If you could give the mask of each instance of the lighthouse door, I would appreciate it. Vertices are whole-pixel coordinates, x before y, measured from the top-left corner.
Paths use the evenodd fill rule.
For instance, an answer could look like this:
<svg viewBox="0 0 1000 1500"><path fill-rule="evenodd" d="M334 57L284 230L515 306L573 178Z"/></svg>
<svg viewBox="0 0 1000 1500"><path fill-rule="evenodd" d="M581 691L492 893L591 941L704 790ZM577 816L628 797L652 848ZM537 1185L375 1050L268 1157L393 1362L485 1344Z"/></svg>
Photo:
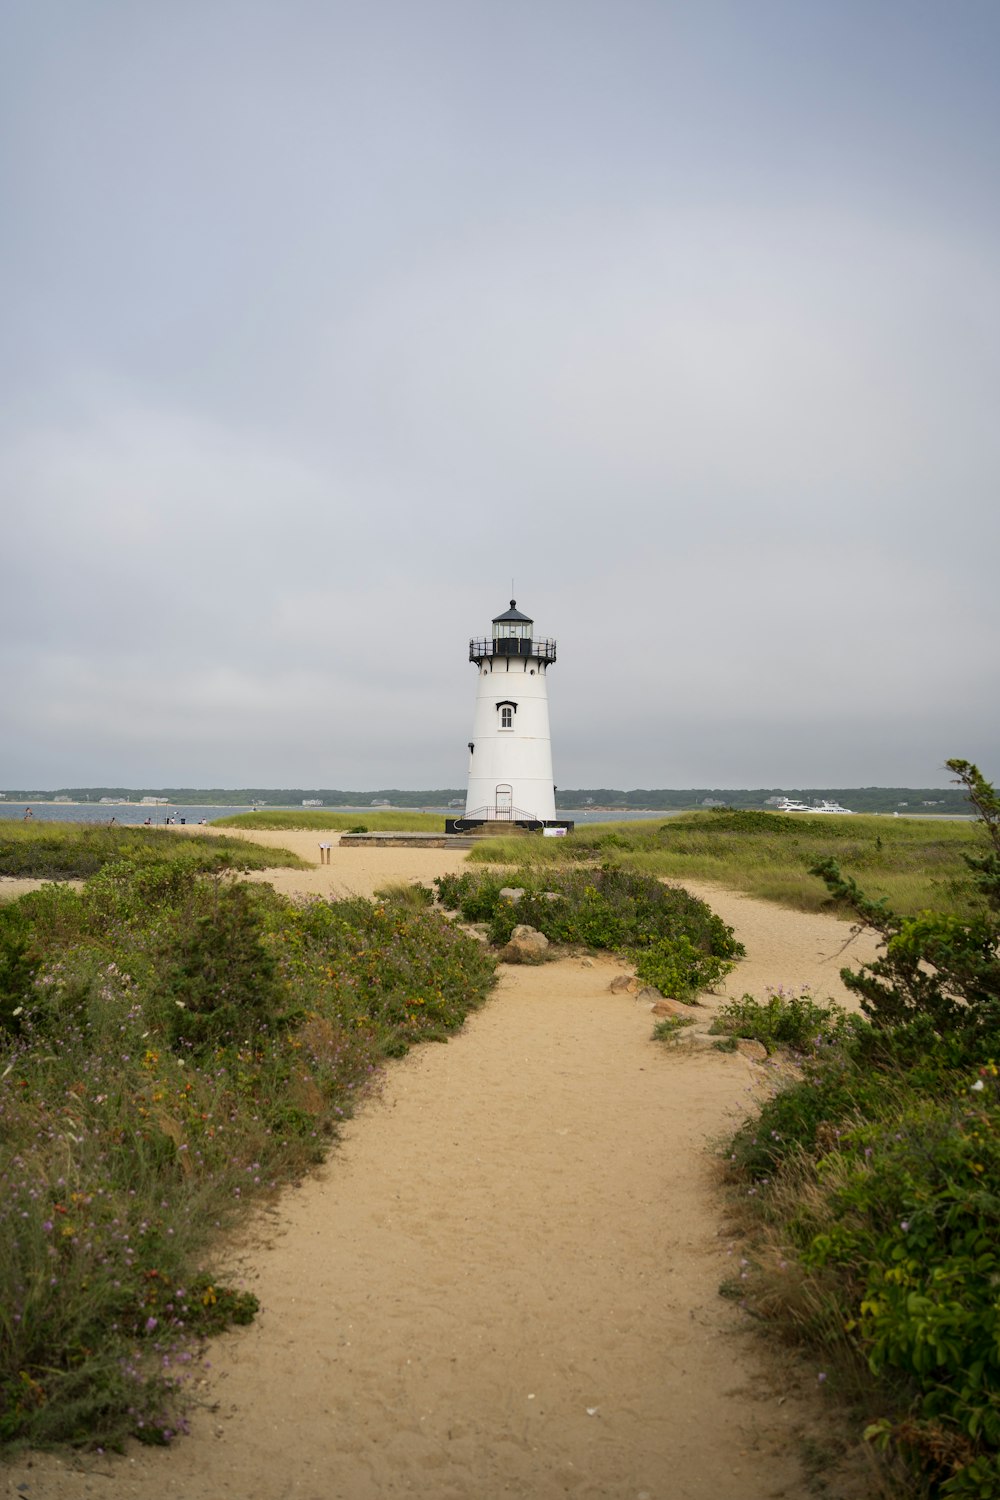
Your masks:
<svg viewBox="0 0 1000 1500"><path fill-rule="evenodd" d="M495 819L500 820L513 820L513 804L512 800L513 790L511 784L497 784L495 798Z"/></svg>

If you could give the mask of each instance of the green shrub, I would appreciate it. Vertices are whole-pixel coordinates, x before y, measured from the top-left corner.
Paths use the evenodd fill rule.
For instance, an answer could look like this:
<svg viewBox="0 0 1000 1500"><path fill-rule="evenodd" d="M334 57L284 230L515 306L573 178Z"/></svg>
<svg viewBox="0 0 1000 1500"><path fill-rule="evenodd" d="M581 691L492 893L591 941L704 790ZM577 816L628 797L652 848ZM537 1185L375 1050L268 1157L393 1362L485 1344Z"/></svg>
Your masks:
<svg viewBox="0 0 1000 1500"><path fill-rule="evenodd" d="M423 1040L443 1040L490 991L496 968L490 953L433 912L395 902L291 902L263 885L199 877L183 859L177 869L110 863L81 892L49 886L0 911L4 983L13 1025L0 1032L0 1445L119 1445L128 1435L161 1443L183 1429L184 1375L193 1363L192 1339L253 1315L254 1300L205 1269L217 1227L230 1224L244 1205L320 1158L330 1137L367 1089L383 1059Z"/></svg>
<svg viewBox="0 0 1000 1500"><path fill-rule="evenodd" d="M466 872L460 875L449 875L435 878L434 883L437 889L440 902L446 909L459 911L465 920L474 922L490 920L499 901L499 891L515 882L491 872L487 873Z"/></svg>
<svg viewBox="0 0 1000 1500"><path fill-rule="evenodd" d="M948 762L981 814L982 851L966 855L977 903L966 912L897 914L886 901L873 901L829 859L816 867L834 896L881 935L883 953L874 962L842 977L860 997L864 1018L837 1018L820 1032L796 1079L788 1080L737 1133L730 1145L730 1169L756 1207L760 1246L796 1269L780 1283L760 1270L745 1285L751 1306L802 1338L821 1340L825 1365L836 1359L854 1381L869 1440L909 1457L933 1496L992 1498L1000 1493L1000 1115L1000 800L974 765ZM744 1003L727 1009L733 1027L756 1026L763 1041L789 1024L789 1009Z"/></svg>
<svg viewBox="0 0 1000 1500"><path fill-rule="evenodd" d="M967 1086L956 1100L916 1100L889 1121L862 1126L849 1133L842 1144L838 1171L830 1176L826 1206L832 1222L803 1246L802 1262L809 1269L834 1270L855 1294L848 1323L875 1376L889 1374L912 1391L912 1406L901 1438L926 1461L931 1455L933 1433L942 1431L965 1440L957 1449L965 1462L937 1475L945 1495L980 1495L979 1480L967 1471L969 1463L986 1447L995 1466L1000 1438L1000 1202L995 1186L1000 1174L1000 1098L995 1069L984 1069L973 1093Z"/></svg>
<svg viewBox="0 0 1000 1500"><path fill-rule="evenodd" d="M817 1003L806 988L797 993L779 988L768 990L768 998L763 1002L746 993L741 1000L729 1002L720 1009L712 1024L712 1032L757 1040L771 1053L782 1046L803 1053L812 1051L820 1044L846 1040L856 1027L843 1008L832 1002Z"/></svg>
<svg viewBox="0 0 1000 1500"><path fill-rule="evenodd" d="M507 943L515 926L524 923L542 932L551 942L582 945L617 952L635 963L641 976L675 998L687 997L718 981L744 951L727 925L702 901L686 891L611 864L598 869L548 868L543 885L531 868L504 875L471 871L435 881L443 906L459 909L467 920L489 922L489 941L501 946ZM500 896L504 888L519 888L524 892L516 901Z"/></svg>
<svg viewBox="0 0 1000 1500"><path fill-rule="evenodd" d="M154 994L165 1014L168 1035L174 1048L190 1048L196 1052L226 1044L245 1044L272 1029L289 1000L272 952L265 944L262 924L246 886L218 882L196 888L201 900L191 899L184 927L165 958Z"/></svg>
<svg viewBox="0 0 1000 1500"><path fill-rule="evenodd" d="M732 967L732 963L725 959L700 951L684 933L674 938L662 938L632 953L637 976L647 984L660 990L662 994L681 1000L688 999L717 984Z"/></svg>
<svg viewBox="0 0 1000 1500"><path fill-rule="evenodd" d="M32 946L30 925L17 907L0 907L0 1035L16 1036L20 1034L33 1004L35 979L42 959Z"/></svg>

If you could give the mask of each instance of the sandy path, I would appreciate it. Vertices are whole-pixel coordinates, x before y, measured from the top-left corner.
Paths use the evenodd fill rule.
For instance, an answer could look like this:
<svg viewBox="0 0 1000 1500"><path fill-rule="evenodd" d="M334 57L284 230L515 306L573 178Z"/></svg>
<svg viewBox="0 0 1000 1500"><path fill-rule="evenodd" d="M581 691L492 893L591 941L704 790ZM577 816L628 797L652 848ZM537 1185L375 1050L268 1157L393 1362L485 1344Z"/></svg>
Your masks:
<svg viewBox="0 0 1000 1500"><path fill-rule="evenodd" d="M389 1068L381 1095L365 1107L320 1175L283 1198L243 1257L243 1274L263 1302L257 1323L215 1343L206 1397L216 1407L195 1413L191 1435L168 1452L135 1449L124 1459L39 1459L7 1471L10 1493L43 1500L90 1496L343 1500L414 1494L445 1500L576 1496L583 1500L791 1500L807 1492L795 1433L816 1418L816 1395L798 1399L717 1286L735 1267L719 1225L724 1212L706 1145L738 1118L761 1072L737 1054L673 1052L651 1042L649 1007L607 990L618 964L576 958L534 969L506 969L494 998L447 1047L427 1046ZM727 988L732 992L809 982L827 994L848 929L831 918L798 916L747 898L711 893L717 909L736 925L751 954ZM400 858L411 850L341 850L323 877L365 888L447 867L448 851L415 851L422 873Z"/></svg>

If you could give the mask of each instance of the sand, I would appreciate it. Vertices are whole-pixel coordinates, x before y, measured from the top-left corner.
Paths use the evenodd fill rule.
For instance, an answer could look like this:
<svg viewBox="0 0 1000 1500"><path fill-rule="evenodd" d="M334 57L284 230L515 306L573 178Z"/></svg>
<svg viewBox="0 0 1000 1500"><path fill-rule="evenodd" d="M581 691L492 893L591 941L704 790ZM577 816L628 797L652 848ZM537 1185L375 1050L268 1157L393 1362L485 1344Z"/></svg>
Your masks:
<svg viewBox="0 0 1000 1500"><path fill-rule="evenodd" d="M801 1453L826 1423L818 1370L764 1344L736 1304L717 1295L721 1280L738 1273L739 1245L726 1231L726 1209L711 1150L768 1080L765 1070L739 1055L667 1049L651 1040L649 1003L609 992L616 961L575 957L537 968L505 968L493 998L447 1046L426 1046L388 1067L380 1092L363 1107L322 1170L258 1217L232 1264L263 1305L255 1325L215 1340L190 1435L165 1451L134 1448L124 1457L34 1458L5 1471L9 1492L40 1500L90 1496L337 1500L416 1494L442 1500L575 1496L580 1500L792 1500L809 1492ZM838 967L874 953L872 939L827 916L802 916L739 895L698 887L745 941L749 955L725 986L730 994L808 984L819 994L839 994ZM330 867L270 875L281 889L340 894L460 868L460 851L335 848ZM319 835L263 835L312 859Z"/></svg>

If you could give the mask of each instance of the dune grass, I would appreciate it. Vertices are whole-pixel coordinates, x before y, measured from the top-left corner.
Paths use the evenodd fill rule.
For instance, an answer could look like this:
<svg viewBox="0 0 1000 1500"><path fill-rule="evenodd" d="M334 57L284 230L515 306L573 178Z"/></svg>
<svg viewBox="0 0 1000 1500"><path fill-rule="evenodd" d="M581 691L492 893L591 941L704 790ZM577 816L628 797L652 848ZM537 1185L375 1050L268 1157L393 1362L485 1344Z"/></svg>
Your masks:
<svg viewBox="0 0 1000 1500"><path fill-rule="evenodd" d="M982 832L975 824L958 821L860 816L796 816L750 810L690 813L664 820L590 825L558 840L516 838L483 840L469 853L471 862L539 868L568 862L601 863L611 861L647 875L712 882L804 911L837 909L824 885L808 872L819 860L834 856L843 870L861 881L872 898L885 897L898 911L909 914L928 907L965 916L975 900L962 854L975 852L982 844Z"/></svg>
<svg viewBox="0 0 1000 1500"><path fill-rule="evenodd" d="M257 810L216 820L213 827L267 830L306 830L409 832L445 832L445 818L443 814L427 813L405 809L376 808L343 812L330 809L288 809Z"/></svg>
<svg viewBox="0 0 1000 1500"><path fill-rule="evenodd" d="M266 848L249 842L207 834L181 833L165 827L117 826L43 821L0 825L0 876L41 879L87 879L109 864L124 861L136 867L177 860L193 871L205 873L227 869L261 869L278 866L305 867L304 862L288 850Z"/></svg>

